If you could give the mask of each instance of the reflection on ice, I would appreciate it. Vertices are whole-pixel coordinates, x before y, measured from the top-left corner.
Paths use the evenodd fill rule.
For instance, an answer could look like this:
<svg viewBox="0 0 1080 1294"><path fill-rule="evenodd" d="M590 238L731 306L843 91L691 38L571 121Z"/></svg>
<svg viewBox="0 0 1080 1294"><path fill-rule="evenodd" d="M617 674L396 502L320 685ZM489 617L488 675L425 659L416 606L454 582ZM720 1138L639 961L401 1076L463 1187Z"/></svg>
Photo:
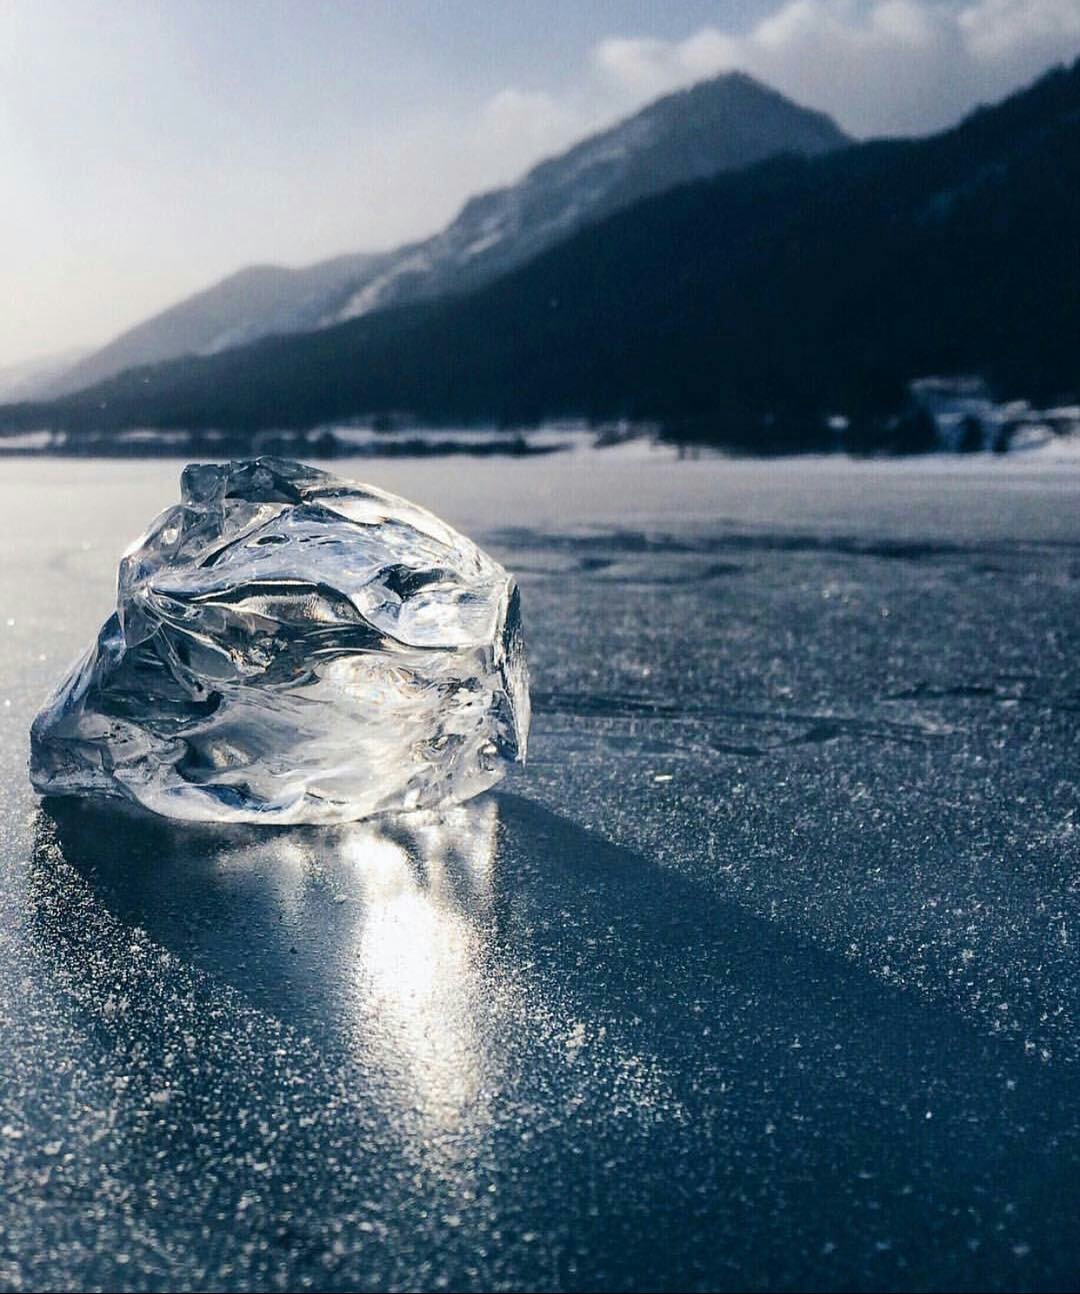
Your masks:
<svg viewBox="0 0 1080 1294"><path fill-rule="evenodd" d="M404 815L326 828L264 830L187 826L70 802L47 802L38 817L31 875L40 956L55 968L57 983L87 982L81 1005L118 1041L114 1079L127 1083L131 1070L123 1049L144 1054L147 1038L163 1041L193 1069L169 1071L169 1083L207 1071L198 1049L213 1045L222 1014L256 1012L255 1028L275 1032L275 1053L334 1074L332 1100L343 1100L414 1173L448 1180L531 1128L519 1100L539 1084L564 1118L610 1118L639 1129L682 1116L664 1061L643 1036L637 989L639 966L655 964L655 951L631 958L632 972L612 965L612 934L630 886L643 884L642 863L523 801L493 797L434 815ZM177 1030L160 1012L178 994L197 1004L201 1024ZM122 1015L107 1014L118 1000L126 1003Z"/></svg>
<svg viewBox="0 0 1080 1294"><path fill-rule="evenodd" d="M38 818L34 870L41 885L58 862L70 863L125 926L145 929L149 938L330 1047L346 1046L371 1067L390 1114L418 1122L425 1137L455 1133L499 1063L497 1017L507 1004L507 973L497 969L490 950L499 805L490 797L435 814L391 816L328 828L258 830L242 827L197 827L70 801L47 801Z"/></svg>
<svg viewBox="0 0 1080 1294"><path fill-rule="evenodd" d="M486 952L484 919L490 905L497 821L495 802L456 809L436 821L402 822L385 830L367 825L347 832L342 846L345 857L355 863L363 895L356 935L357 967L356 976L361 1014L372 1022L372 1036L385 1064L404 1086L403 1097L430 1130L452 1131L477 1097L490 1066L488 1016L497 1003L500 988Z"/></svg>

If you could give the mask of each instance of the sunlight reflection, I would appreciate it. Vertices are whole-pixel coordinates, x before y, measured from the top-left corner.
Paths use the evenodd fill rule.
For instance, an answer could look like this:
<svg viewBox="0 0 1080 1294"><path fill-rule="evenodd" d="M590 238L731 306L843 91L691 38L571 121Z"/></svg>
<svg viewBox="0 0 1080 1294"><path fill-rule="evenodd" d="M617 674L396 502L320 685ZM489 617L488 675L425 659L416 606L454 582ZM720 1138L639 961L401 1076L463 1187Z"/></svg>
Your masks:
<svg viewBox="0 0 1080 1294"><path fill-rule="evenodd" d="M479 1097L494 1062L492 1025L501 992L486 952L485 914L489 911L497 829L497 809L494 801L453 809L437 818L397 819L392 824L351 828L343 845L364 890L363 916L358 933L358 983L383 1061L402 1087L401 1097L419 1115L429 1133L457 1131Z"/></svg>
<svg viewBox="0 0 1080 1294"><path fill-rule="evenodd" d="M115 1000L129 994L133 945L157 948L161 956L139 962L154 968L148 996L156 1002L162 984L190 973L199 999L220 1006L224 989L239 990L237 1010L255 1008L288 1053L320 1054L333 1068L349 1057L341 1076L360 1117L373 1118L416 1168L454 1177L466 1162L478 1162L517 1094L530 1092L540 1074L546 1094L569 1119L583 1108L642 1127L684 1116L661 1058L641 1036L640 1023L596 1010L591 979L604 963L594 932L613 930L591 889L580 921L564 912L557 931L545 921L554 892L545 881L551 843L580 859L599 847L572 827L556 822L557 836L541 812L490 797L437 814L400 815L331 828L199 830L86 804L50 804L38 813L31 879L41 952L64 961L60 980L69 982L98 960L102 929L116 930L115 991L99 987L82 1000L111 1029ZM515 863L513 885L498 882L502 857Z"/></svg>
<svg viewBox="0 0 1080 1294"><path fill-rule="evenodd" d="M488 1102L483 1096L505 1064L507 1013L512 1010L512 977L499 967L492 951L493 879L499 826L497 801L489 797L438 813L391 816L330 828L265 832L244 828L189 830L168 822L81 804L55 804L39 816L36 877L46 887L57 857L75 866L125 924L145 930L156 943L241 989L248 999L307 1030L331 1031L346 1039L359 1060L379 1072L377 1090L389 1118L417 1122L424 1142L438 1143L441 1153L456 1154L455 1140L486 1127Z"/></svg>

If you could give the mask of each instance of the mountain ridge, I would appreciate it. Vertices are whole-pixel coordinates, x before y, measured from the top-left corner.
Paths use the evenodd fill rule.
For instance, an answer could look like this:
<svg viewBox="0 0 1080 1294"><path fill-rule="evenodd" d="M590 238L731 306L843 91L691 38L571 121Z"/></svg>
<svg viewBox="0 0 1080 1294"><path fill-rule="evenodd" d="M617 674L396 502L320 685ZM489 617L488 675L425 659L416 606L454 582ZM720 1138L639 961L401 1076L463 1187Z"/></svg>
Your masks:
<svg viewBox="0 0 1080 1294"><path fill-rule="evenodd" d="M303 331L320 326L323 315L323 298L327 286L378 261L380 253L357 253L338 256L306 267L289 267L272 264L250 264L122 332L117 338L82 358L48 384L46 394L60 395L96 383L130 367L161 362L187 354L212 353L255 340L278 331ZM261 322L255 331L245 323L253 316ZM275 320L284 312L281 322L291 326L275 328Z"/></svg>
<svg viewBox="0 0 1080 1294"><path fill-rule="evenodd" d="M260 429L308 428L350 418L405 411L428 423L524 424L565 417L658 419L684 435L755 449L832 447L834 418L849 420L848 448L909 448L919 440L902 426L911 381L930 374L981 374L999 394L1051 402L1080 392L1080 60L944 133L916 140L871 141L813 159L782 157L653 196L580 231L494 282L470 293L395 306L315 333L264 339L244 349L127 373L64 402L0 409L0 426L104 432L125 427L220 428L246 435Z"/></svg>
<svg viewBox="0 0 1080 1294"><path fill-rule="evenodd" d="M358 298L326 323L340 322L378 308L476 287L529 258L569 233L646 197L684 183L741 167L784 151L814 156L851 142L826 114L807 109L741 72L730 72L665 95L629 117L534 165L519 182L470 197L450 226L432 238L403 249L408 262L437 248L444 271L418 284L407 279L412 265L393 265L363 286Z"/></svg>
<svg viewBox="0 0 1080 1294"><path fill-rule="evenodd" d="M728 73L665 96L559 154L539 161L517 182L469 197L450 224L430 237L387 252L346 254L297 269L274 265L246 267L132 327L52 381L41 394L58 396L98 383L127 368L189 355L211 354L267 336L328 327L379 308L482 286L577 229L645 196L693 179L745 165L782 151L813 154L844 146L849 139L825 114L804 108L742 73Z"/></svg>

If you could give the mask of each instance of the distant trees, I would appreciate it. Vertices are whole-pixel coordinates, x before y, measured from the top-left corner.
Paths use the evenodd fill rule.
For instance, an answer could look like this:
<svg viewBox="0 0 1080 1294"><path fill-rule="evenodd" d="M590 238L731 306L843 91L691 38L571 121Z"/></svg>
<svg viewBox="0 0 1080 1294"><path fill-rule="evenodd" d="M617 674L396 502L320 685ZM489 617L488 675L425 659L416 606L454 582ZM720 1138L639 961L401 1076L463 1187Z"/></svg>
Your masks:
<svg viewBox="0 0 1080 1294"><path fill-rule="evenodd" d="M968 414L961 420L959 428L960 433L956 448L961 453L973 453L982 451L985 446L985 434L982 422L979 418L972 414Z"/></svg>

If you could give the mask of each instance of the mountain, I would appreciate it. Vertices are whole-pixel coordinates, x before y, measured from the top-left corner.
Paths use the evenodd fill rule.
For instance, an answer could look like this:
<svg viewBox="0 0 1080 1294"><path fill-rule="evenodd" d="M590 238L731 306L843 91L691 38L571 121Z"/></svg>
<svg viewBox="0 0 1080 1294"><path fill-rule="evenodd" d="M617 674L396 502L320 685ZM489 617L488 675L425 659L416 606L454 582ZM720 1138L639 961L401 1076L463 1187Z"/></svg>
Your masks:
<svg viewBox="0 0 1080 1294"><path fill-rule="evenodd" d="M56 404L0 409L0 426L84 430L132 427L300 428L361 414L406 410L425 420L512 423L562 416L656 418L714 440L767 448L823 444L830 416L848 415L854 444L889 445L911 379L928 374L981 374L997 392L1045 400L1080 391L1080 61L940 135L918 140L869 142L813 159L785 157L649 198L573 235L525 265L474 292L391 308L313 334L265 339L246 348L130 372Z"/></svg>
<svg viewBox="0 0 1080 1294"><path fill-rule="evenodd" d="M307 331L367 313L376 308L479 286L525 261L575 230L653 193L785 152L813 155L845 145L847 138L827 116L801 107L743 74L732 73L664 97L619 124L534 167L520 182L471 199L448 227L435 236L388 253L339 257L301 270L266 265L248 268L134 327L54 380L42 394L56 395L91 385L124 369L190 354L210 354L269 335Z"/></svg>
<svg viewBox="0 0 1080 1294"><path fill-rule="evenodd" d="M813 157L851 142L829 117L798 105L741 73L730 73L666 96L621 123L536 166L519 183L472 198L446 230L427 241L405 249L371 274L336 312L333 321L341 321L392 305L474 288L519 265L579 229L653 194L786 152Z"/></svg>
<svg viewBox="0 0 1080 1294"><path fill-rule="evenodd" d="M269 334L304 331L320 327L328 299L333 299L343 282L352 283L386 259L378 254L345 255L301 269L268 265L250 266L124 332L106 346L87 355L40 387L44 394L56 395L91 385L129 367L156 363L187 354L208 354L247 343Z"/></svg>
<svg viewBox="0 0 1080 1294"><path fill-rule="evenodd" d="M14 364L0 367L0 401L11 401L32 398L73 367L89 351L85 348L74 348Z"/></svg>

